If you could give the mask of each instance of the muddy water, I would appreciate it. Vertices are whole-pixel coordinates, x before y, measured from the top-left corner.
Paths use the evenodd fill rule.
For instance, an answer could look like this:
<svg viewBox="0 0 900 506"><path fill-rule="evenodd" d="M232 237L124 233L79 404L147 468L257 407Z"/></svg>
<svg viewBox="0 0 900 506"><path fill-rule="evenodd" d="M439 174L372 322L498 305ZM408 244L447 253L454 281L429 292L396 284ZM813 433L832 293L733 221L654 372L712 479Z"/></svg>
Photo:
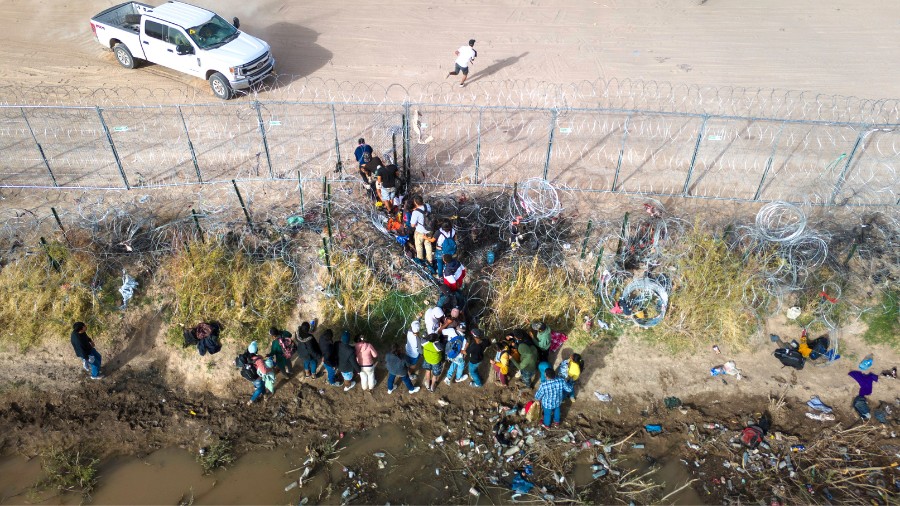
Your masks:
<svg viewBox="0 0 900 506"><path fill-rule="evenodd" d="M377 485L352 502L395 503L428 504L452 496L453 492L468 489L472 484L458 472L448 472L446 459L440 450L409 436L401 426L385 425L344 439L329 470L319 465L301 487L285 493L285 487L299 476L299 471L291 471L301 467L307 455L303 449L257 451L246 454L226 469L221 469L210 475L204 475L192 452L175 448L160 450L144 458L118 457L103 462L99 468L99 478L91 504L174 504L192 500L194 504L296 504L305 498L311 503L339 504L345 492L356 494L349 472ZM38 459L27 460L19 456L0 459L0 504L80 504L81 496L74 494L55 495L51 492L36 493L32 487L43 477ZM661 465L654 478L665 485L666 494L688 481L688 474L679 461L675 460ZM488 504L509 501L504 488L491 488L486 496L468 498L470 503ZM592 483L590 463L584 460L576 466L573 478L577 487ZM704 501L689 488L670 498L675 504L697 504ZM636 457L635 465L648 469L650 465ZM379 469L378 460L385 468Z"/></svg>

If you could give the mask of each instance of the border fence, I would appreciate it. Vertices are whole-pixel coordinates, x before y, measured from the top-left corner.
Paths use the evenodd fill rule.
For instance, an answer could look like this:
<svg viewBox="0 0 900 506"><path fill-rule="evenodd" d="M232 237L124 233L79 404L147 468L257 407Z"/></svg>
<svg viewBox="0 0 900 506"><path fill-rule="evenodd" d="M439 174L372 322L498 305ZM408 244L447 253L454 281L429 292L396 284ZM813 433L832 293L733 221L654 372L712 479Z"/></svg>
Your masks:
<svg viewBox="0 0 900 506"><path fill-rule="evenodd" d="M558 106L480 105L389 100L391 92L387 90L383 101L355 101L329 94L329 100L267 100L258 95L230 102L151 105L0 105L0 187L21 188L125 189L261 180L357 179L353 150L359 137L407 169L414 184L506 186L538 176L566 190L655 196L720 199L744 202L783 201L816 205L893 206L900 204L900 126L891 107L879 114L858 115L855 121L798 118L796 113L773 117L728 114L736 107L720 107L724 112L683 113L675 108L635 109L620 99L615 107L575 107L571 99Z"/></svg>

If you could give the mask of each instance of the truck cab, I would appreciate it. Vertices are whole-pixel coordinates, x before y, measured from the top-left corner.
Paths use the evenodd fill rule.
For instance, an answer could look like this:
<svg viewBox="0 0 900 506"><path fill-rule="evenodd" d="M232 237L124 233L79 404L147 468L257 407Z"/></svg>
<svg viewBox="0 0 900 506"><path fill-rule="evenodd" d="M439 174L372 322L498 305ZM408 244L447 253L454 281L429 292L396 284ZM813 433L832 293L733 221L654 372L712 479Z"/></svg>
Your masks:
<svg viewBox="0 0 900 506"><path fill-rule="evenodd" d="M133 68L137 59L151 62L207 80L214 94L221 99L231 99L234 90L245 89L261 81L273 72L275 62L267 43L240 30L237 17L231 24L213 12L183 2L171 1L155 8L135 2L128 2L102 12L91 19L91 28L99 41L114 51L117 60L123 67Z"/></svg>

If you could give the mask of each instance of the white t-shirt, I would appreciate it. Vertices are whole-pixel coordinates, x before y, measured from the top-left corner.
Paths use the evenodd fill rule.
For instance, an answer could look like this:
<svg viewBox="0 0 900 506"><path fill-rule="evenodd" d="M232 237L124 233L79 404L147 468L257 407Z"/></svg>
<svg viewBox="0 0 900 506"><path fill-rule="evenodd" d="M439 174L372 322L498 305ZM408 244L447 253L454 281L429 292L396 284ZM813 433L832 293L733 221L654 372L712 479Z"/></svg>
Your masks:
<svg viewBox="0 0 900 506"><path fill-rule="evenodd" d="M459 54L456 60L456 64L463 68L467 68L471 60L476 57L476 51L471 47L467 45L461 46L458 50Z"/></svg>
<svg viewBox="0 0 900 506"><path fill-rule="evenodd" d="M424 316L425 324L425 329L427 333L436 333L440 325L440 318L445 315L441 307L436 306L426 311Z"/></svg>
<svg viewBox="0 0 900 506"><path fill-rule="evenodd" d="M416 208L412 213L410 217L410 225L415 227L415 232L421 234L427 234L431 231L426 227L425 221L425 217L422 208Z"/></svg>
<svg viewBox="0 0 900 506"><path fill-rule="evenodd" d="M421 343L419 339L418 335L410 330L407 332L406 355L410 358L416 358L420 355L421 349Z"/></svg>

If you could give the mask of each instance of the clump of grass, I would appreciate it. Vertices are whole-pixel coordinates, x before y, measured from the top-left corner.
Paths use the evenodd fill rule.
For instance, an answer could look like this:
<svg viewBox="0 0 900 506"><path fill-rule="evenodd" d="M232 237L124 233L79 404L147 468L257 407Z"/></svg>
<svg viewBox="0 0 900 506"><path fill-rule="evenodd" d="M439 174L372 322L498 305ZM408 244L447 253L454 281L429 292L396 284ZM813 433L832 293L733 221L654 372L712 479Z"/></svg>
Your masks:
<svg viewBox="0 0 900 506"><path fill-rule="evenodd" d="M403 338L402 333L408 323L425 310L426 291L408 293L393 287L379 279L369 266L354 256L349 256L336 252L332 257L332 276L324 273L323 285L327 285L328 296L322 301L323 325L336 329L345 328L354 333L363 333L376 342L391 343Z"/></svg>
<svg viewBox="0 0 900 506"><path fill-rule="evenodd" d="M863 319L869 326L863 336L866 342L872 344L886 344L895 348L900 348L900 290L885 290L881 295L880 304L874 307L872 311L864 314Z"/></svg>
<svg viewBox="0 0 900 506"><path fill-rule="evenodd" d="M47 337L64 338L69 335L73 321L85 321L92 337L102 339L111 335L120 323L116 313L119 277L114 273L104 271L89 254L72 251L61 243L49 243L47 249L53 259L52 264L44 250L11 262L0 271L0 341L15 344L22 352L39 344Z"/></svg>
<svg viewBox="0 0 900 506"><path fill-rule="evenodd" d="M653 342L660 344L675 352L692 350L715 343L729 345L731 349L743 349L747 347L750 335L755 331L757 321L754 314L747 308L743 298L747 285L755 282L752 258L745 261L738 253L731 251L723 241L698 227L684 238L685 254L677 260L673 286L665 319L658 325L642 335ZM761 286L750 288L762 292Z"/></svg>
<svg viewBox="0 0 900 506"><path fill-rule="evenodd" d="M167 341L174 345L183 346L182 328L178 324L190 327L201 321L217 321L223 326L221 335L223 339L245 339L249 336L266 336L270 326L287 320L296 306L297 288L292 282L293 274L285 264L274 259L254 263L243 251L234 251L216 242L203 243L196 241L164 261L160 271L162 287L173 300L170 322L174 323L167 332Z"/></svg>
<svg viewBox="0 0 900 506"><path fill-rule="evenodd" d="M97 469L98 459L90 458L75 450L55 448L47 449L41 456L41 462L43 470L46 476L40 486L53 487L66 492L79 491L84 498L89 498L97 480Z"/></svg>
<svg viewBox="0 0 900 506"><path fill-rule="evenodd" d="M536 258L530 263L523 263L513 267L498 270L492 283L492 291L489 297L490 312L483 324L490 330L502 330L526 325L533 321L544 321L552 328L568 334L570 339L568 345L578 342L583 348L600 335L593 335L582 328L584 316L592 316L596 313L597 301L587 284L574 282L562 268L551 268L546 266Z"/></svg>
<svg viewBox="0 0 900 506"><path fill-rule="evenodd" d="M232 463L235 459L233 452L233 447L230 441L226 440L222 440L207 448L197 455L197 459L203 469L205 474L208 474L214 470Z"/></svg>

